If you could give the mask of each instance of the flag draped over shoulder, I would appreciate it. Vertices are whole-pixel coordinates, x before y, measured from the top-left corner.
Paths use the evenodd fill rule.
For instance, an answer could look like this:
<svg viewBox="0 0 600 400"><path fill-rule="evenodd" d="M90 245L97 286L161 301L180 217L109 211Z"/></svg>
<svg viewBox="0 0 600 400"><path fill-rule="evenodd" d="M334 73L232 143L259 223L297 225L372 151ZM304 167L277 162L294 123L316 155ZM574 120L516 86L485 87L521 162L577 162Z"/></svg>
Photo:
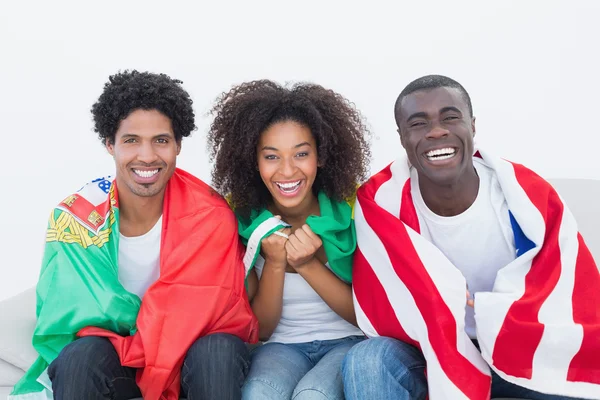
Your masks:
<svg viewBox="0 0 600 400"><path fill-rule="evenodd" d="M354 198L347 201L337 202L331 200L321 191L317 196L320 208L320 216L309 216L306 221L311 230L321 238L328 261L329 266L336 275L346 282L352 282L352 261L354 252L356 248L356 236L353 217ZM243 242L247 247L244 262L246 269L246 275L253 266L260 252L260 241L274 232L288 225L273 216L271 212L265 209L260 211L253 210L249 218L243 218L238 215L238 229Z"/></svg>
<svg viewBox="0 0 600 400"><path fill-rule="evenodd" d="M64 200L51 214L47 233L43 264L37 288L37 322L32 343L40 356L15 387L9 399L16 400L52 399L51 385L45 370L65 346L80 336L107 336L119 354L122 365L139 369L136 380L145 399L178 400L180 389L180 370L187 350L196 339L211 333L230 333L248 342L256 342L258 334L257 322L250 308L244 288L243 250L238 238L235 219L226 202L207 185L184 171L177 169L167 185L164 201L160 256L160 277L145 293L143 302L135 295L126 291L118 281L119 207L117 189L111 178L95 180Z"/></svg>
<svg viewBox="0 0 600 400"><path fill-rule="evenodd" d="M476 155L495 172L507 202L517 250L516 259L498 272L492 292L476 293L475 314L480 353L464 331L466 282L459 270L432 244L420 235L419 223L411 195L409 167L404 159L396 161L370 179L358 192L355 213L358 244L353 273L355 305L359 327L369 336L390 336L419 347L426 358L430 399L490 399L490 367L507 381L539 392L586 398L600 399L600 273L596 264L577 229L575 219L551 185L524 166L496 158L480 150Z"/></svg>

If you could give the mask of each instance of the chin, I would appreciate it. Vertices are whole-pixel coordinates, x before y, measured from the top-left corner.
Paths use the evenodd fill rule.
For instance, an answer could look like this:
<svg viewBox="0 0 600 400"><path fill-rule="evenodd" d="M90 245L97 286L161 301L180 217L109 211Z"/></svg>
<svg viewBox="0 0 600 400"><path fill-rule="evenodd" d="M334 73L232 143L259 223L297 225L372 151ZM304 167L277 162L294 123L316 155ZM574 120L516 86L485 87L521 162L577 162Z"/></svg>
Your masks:
<svg viewBox="0 0 600 400"><path fill-rule="evenodd" d="M274 200L278 203L281 208L292 209L293 209L299 206L305 201L307 196L305 195L298 195L292 198L280 197L274 197Z"/></svg>

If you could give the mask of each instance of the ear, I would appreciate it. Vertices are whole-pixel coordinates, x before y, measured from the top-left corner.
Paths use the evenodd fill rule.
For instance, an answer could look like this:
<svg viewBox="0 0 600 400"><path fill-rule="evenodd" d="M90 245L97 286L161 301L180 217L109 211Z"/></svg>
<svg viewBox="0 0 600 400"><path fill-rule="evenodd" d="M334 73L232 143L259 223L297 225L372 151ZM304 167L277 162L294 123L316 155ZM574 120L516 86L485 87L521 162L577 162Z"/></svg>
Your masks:
<svg viewBox="0 0 600 400"><path fill-rule="evenodd" d="M108 152L113 156L114 156L114 141L110 138L106 138L105 141L105 146Z"/></svg>
<svg viewBox="0 0 600 400"><path fill-rule="evenodd" d="M179 156L181 149L181 141L178 141L177 144L177 148L176 155Z"/></svg>
<svg viewBox="0 0 600 400"><path fill-rule="evenodd" d="M406 149L404 138L404 136L401 132L400 128L398 128L397 131L399 135L401 144L404 149Z"/></svg>
<svg viewBox="0 0 600 400"><path fill-rule="evenodd" d="M476 123L476 117L473 117L471 123L471 124L473 135L474 138L476 134L476 126L475 121Z"/></svg>

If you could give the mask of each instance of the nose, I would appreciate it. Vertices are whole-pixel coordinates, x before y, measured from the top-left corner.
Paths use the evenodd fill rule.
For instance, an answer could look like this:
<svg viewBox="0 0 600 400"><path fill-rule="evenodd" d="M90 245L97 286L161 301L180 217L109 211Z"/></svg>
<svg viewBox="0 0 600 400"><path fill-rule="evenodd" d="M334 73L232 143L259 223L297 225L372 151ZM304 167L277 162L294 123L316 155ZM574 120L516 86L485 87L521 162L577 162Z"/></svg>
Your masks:
<svg viewBox="0 0 600 400"><path fill-rule="evenodd" d="M432 127L426 135L426 138L431 139L438 139L443 138L449 135L449 130L442 127L438 125L433 125Z"/></svg>
<svg viewBox="0 0 600 400"><path fill-rule="evenodd" d="M288 178L286 177L291 177L295 174L296 166L293 158L284 158L281 163L280 166L279 172L283 177Z"/></svg>
<svg viewBox="0 0 600 400"><path fill-rule="evenodd" d="M150 164L156 161L158 157L151 143L147 142L143 142L138 148L137 160L145 163Z"/></svg>

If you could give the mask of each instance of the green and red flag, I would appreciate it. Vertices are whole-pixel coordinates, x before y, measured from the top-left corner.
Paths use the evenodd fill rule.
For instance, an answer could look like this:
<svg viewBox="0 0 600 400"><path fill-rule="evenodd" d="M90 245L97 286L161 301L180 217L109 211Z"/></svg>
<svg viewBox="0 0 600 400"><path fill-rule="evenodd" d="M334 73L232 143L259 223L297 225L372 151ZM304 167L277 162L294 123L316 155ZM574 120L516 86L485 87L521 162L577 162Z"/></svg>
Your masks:
<svg viewBox="0 0 600 400"><path fill-rule="evenodd" d="M180 370L187 350L197 338L213 333L231 333L252 344L258 340L257 321L251 310L244 287L245 274L242 262L243 249L238 238L236 221L226 202L207 185L184 171L177 169L167 185L164 198L160 256L160 277L147 291L142 302L136 295L126 291L118 280L119 208L117 187L112 177L97 179L64 200L52 211L48 225L43 263L37 288L37 322L32 343L40 356L13 389L10 400L53 399L51 384L46 372L48 365L55 359L63 348L80 336L107 336L119 354L122 365L139 369L136 380L145 399L178 400L180 388Z"/></svg>

